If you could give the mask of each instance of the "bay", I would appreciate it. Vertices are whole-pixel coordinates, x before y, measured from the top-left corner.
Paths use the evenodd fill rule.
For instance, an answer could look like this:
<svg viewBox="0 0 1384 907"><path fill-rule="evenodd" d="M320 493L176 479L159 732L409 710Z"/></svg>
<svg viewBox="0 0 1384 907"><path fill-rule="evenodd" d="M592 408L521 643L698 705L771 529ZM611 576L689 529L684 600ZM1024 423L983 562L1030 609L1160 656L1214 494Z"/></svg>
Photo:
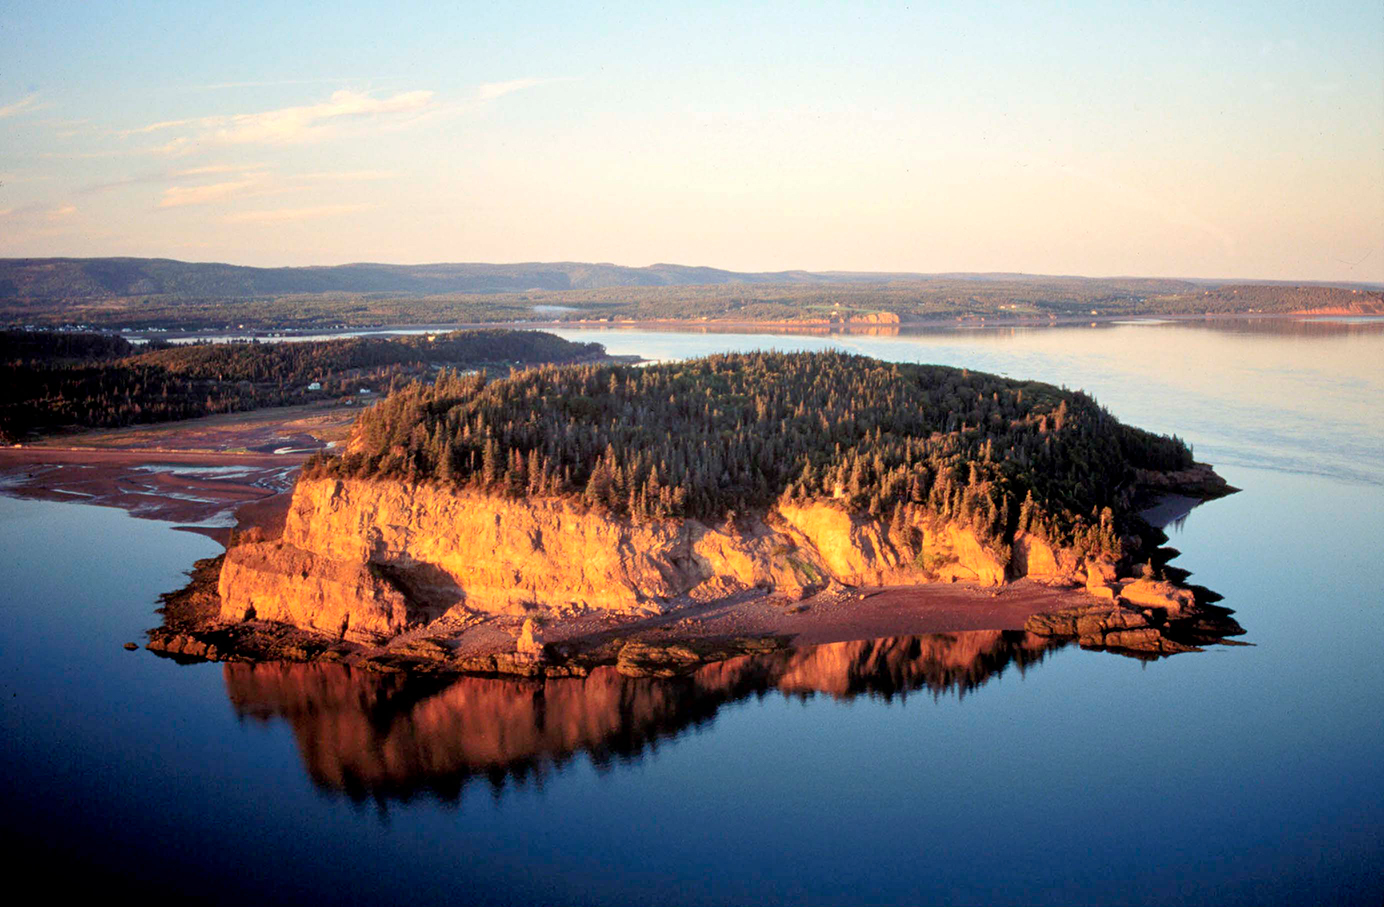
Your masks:
<svg viewBox="0 0 1384 907"><path fill-rule="evenodd" d="M119 647L155 623L156 594L179 586L183 569L218 549L209 539L104 508L0 498L0 781L6 850L21 864L59 854L73 868L72 891L130 890L210 900L519 903L1379 903L1384 852L1384 668L1376 652L1384 625L1384 406L1384 333L1379 324L1243 320L906 333L890 336L561 330L563 337L604 342L612 352L668 359L728 350L842 348L888 359L945 363L1083 388L1127 422L1184 437L1242 493L1199 507L1170 532L1194 580L1223 594L1252 642L1149 663L1069 646L1027 652L1014 636L898 639L849 653L805 651L793 665L745 664L696 686L612 679L539 688L493 679L430 687L324 670L273 671L176 662ZM867 669L863 654L902 653L894 670Z"/></svg>

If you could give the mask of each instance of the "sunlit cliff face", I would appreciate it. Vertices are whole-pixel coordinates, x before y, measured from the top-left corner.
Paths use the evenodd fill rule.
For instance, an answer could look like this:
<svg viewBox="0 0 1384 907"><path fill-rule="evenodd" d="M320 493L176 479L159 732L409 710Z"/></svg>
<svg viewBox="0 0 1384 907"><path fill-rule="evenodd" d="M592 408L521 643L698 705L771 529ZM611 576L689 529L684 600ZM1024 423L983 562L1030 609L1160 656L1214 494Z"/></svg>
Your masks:
<svg viewBox="0 0 1384 907"><path fill-rule="evenodd" d="M973 631L830 644L758 656L744 656L705 666L689 676L672 679L627 676L612 667L599 668L586 677L534 681L465 677L448 682L371 674L336 665L228 664L224 667L228 696L239 714L267 721L282 717L293 726L307 771L320 787L356 798L403 799L425 792L455 800L470 779L483 774L498 788L507 780L537 779L582 752L598 764L639 755L651 744L713 719L721 705L771 690L802 697L821 693L845 699L863 695L890 698L921 690L962 696L1014 665L1022 671L1062 643L1016 631Z"/></svg>

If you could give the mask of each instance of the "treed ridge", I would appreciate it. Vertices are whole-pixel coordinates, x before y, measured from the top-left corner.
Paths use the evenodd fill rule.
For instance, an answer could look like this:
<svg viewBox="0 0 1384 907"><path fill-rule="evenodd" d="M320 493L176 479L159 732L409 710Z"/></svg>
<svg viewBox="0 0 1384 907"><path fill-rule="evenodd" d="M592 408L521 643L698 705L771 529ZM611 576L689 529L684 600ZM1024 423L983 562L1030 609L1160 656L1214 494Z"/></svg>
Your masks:
<svg viewBox="0 0 1384 907"><path fill-rule="evenodd" d="M320 457L309 463L309 474L436 481L490 494L579 498L588 505L638 520L683 517L717 520L766 509L778 500L833 500L848 510L900 523L920 507L935 519L968 523L982 538L1003 546L1021 529L1096 553L1119 554L1118 515L1129 501L1135 469L1172 470L1192 465L1191 451L1180 441L1123 425L1085 394L956 368L890 363L838 352L792 353L725 354L659 365L540 367L493 382L448 372L397 391L358 419L348 451L340 458Z"/></svg>
<svg viewBox="0 0 1384 907"><path fill-rule="evenodd" d="M458 363L466 366L507 362L525 363L562 362L601 355L605 350L600 344L567 341L553 334L535 331L491 329L436 333L432 335L384 337L353 337L315 341L262 343L242 342L172 346L139 355L134 363L164 368L170 373L197 380L242 381L256 382L282 380L301 382L328 378L336 373L398 365L409 366L433 363Z"/></svg>
<svg viewBox="0 0 1384 907"><path fill-rule="evenodd" d="M548 333L513 330L473 330L412 337L363 337L297 342L243 342L167 345L143 350L116 336L57 332L0 331L0 440L20 439L29 433L70 427L97 428L157 422L312 401L333 395L354 394L362 387L383 391L395 384L429 373L438 363L466 369L515 363L574 362L603 355L601 344L568 341ZM309 390L310 382L320 383L320 392Z"/></svg>

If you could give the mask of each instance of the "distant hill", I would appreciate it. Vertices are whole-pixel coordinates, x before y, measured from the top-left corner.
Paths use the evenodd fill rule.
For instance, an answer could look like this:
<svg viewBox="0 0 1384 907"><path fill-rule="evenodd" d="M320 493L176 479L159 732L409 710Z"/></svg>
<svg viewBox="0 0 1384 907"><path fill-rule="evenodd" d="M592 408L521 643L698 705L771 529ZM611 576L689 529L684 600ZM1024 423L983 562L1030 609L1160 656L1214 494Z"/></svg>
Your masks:
<svg viewBox="0 0 1384 907"><path fill-rule="evenodd" d="M636 286L674 286L755 283L789 284L831 282L854 282L854 278L809 274L805 272L740 273L711 268L661 264L640 268L584 263L456 264L401 265L364 263L325 267L258 268L215 263L192 263L166 259L110 258L87 259L57 258L49 259L0 259L0 299L85 299L109 297L166 296L249 298L322 293L381 293L419 295L463 293L486 294L539 290L554 291Z"/></svg>
<svg viewBox="0 0 1384 907"><path fill-rule="evenodd" d="M0 259L0 299L67 300L148 296L240 299L323 293L426 295L455 294L489 294L540 291L587 290L620 287L675 287L679 286L873 284L940 278L982 281L1050 281L1055 279L1014 274L929 275L904 273L779 271L775 272L742 272L662 263L643 267L571 262L500 264L469 263L410 265L362 263L323 267L258 268L218 263L195 263L166 259L119 258ZM1190 281L1134 278L1117 281L1150 293L1187 291L1197 286ZM1084 282L1088 278L1055 278L1064 281Z"/></svg>
<svg viewBox="0 0 1384 907"><path fill-rule="evenodd" d="M400 265L362 263L327 267L254 268L226 264L131 258L0 259L0 325L47 327L78 325L108 329L156 328L178 330L245 329L270 331L414 324L448 325L535 321L683 321L819 325L893 325L966 319L1033 319L1250 313L1384 314L1384 294L1369 287L1128 277L1098 278L1007 273L933 274L812 271L744 272L669 264L634 267L592 263L450 264Z"/></svg>

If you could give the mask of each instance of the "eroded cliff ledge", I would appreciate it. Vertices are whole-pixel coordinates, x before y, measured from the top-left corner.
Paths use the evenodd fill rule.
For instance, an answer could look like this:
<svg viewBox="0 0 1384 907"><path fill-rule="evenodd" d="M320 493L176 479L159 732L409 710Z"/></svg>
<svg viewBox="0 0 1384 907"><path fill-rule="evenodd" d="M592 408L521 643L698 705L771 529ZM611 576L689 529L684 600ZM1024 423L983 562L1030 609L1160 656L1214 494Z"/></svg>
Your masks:
<svg viewBox="0 0 1384 907"><path fill-rule="evenodd" d="M984 544L970 528L934 522L920 509L891 524L847 512L830 502L782 503L762 516L712 526L694 519L635 522L560 499L519 500L464 493L432 485L379 480L304 478L294 492L281 539L242 543L227 551L217 582L221 623L282 623L331 639L372 647L390 646L447 660L449 637L493 616L538 618L540 624L591 615L630 621L656 614L676 615L696 604L757 594L793 601L827 589L914 586L954 582L993 588L1021 579L1082 590L1081 603L1030 620L1029 629L1042 635L1079 637L1084 644L1157 653L1179 652L1217 635L1178 639L1169 631L1208 614L1190 590L1169 581L1119 576L1116 564L1089 560L1023 532L1002 548ZM517 663L471 664L472 669L521 670L554 654L530 636L497 646L523 655ZM192 641L188 654L203 654Z"/></svg>
<svg viewBox="0 0 1384 907"><path fill-rule="evenodd" d="M853 516L829 503L781 504L763 516L713 526L694 519L635 522L594 511L563 499L510 500L397 481L303 479L295 490L282 539L236 546L227 553L219 583L222 619L281 621L362 642L379 642L436 619L453 609L510 614L569 615L593 610L622 615L650 614L755 588L797 596L834 583L846 586L909 585L961 579L993 587L1020 575L1074 583L1084 568L1075 557L1028 536L1017 537L1012 558L983 545L969 528L929 523L921 512L900 526Z"/></svg>

